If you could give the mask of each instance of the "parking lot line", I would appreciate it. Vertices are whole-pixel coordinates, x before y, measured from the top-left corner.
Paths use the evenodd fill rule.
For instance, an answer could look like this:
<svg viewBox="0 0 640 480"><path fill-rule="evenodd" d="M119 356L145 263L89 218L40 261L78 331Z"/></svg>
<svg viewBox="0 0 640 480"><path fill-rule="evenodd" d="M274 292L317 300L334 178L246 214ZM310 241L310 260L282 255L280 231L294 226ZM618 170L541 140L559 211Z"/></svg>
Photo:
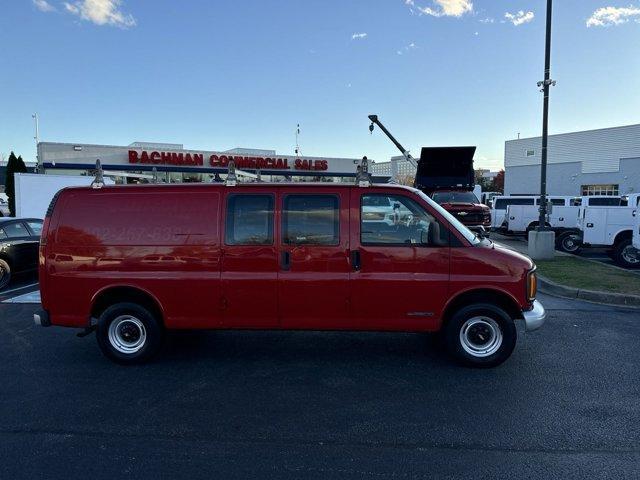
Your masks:
<svg viewBox="0 0 640 480"><path fill-rule="evenodd" d="M9 290L4 291L0 291L0 295L4 296L4 295L31 287L38 286L38 283L36 283L32 284L26 285Z"/></svg>
<svg viewBox="0 0 640 480"><path fill-rule="evenodd" d="M14 303L35 304L40 304L41 302L40 292L37 288L37 290L11 297L2 301L2 303Z"/></svg>

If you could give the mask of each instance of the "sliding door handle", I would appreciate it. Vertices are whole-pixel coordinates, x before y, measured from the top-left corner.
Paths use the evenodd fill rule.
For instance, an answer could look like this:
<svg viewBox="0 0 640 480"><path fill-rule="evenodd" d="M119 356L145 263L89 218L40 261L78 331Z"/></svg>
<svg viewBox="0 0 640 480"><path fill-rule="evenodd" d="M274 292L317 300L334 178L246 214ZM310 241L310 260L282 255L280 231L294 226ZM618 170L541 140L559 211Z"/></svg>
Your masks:
<svg viewBox="0 0 640 480"><path fill-rule="evenodd" d="M285 271L291 270L290 269L290 253L287 251L282 251L281 254L281 269Z"/></svg>
<svg viewBox="0 0 640 480"><path fill-rule="evenodd" d="M351 266L353 271L360 271L361 269L361 256L359 250L352 250L351 253Z"/></svg>

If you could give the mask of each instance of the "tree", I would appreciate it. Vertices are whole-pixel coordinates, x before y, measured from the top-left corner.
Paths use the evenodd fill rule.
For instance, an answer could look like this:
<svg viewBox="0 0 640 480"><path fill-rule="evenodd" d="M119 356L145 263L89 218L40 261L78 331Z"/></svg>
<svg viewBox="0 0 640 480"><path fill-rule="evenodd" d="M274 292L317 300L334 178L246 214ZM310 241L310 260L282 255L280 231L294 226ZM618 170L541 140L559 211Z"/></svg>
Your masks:
<svg viewBox="0 0 640 480"><path fill-rule="evenodd" d="M500 170L494 179L493 184L494 182L494 191L503 192L504 192L505 171L504 170Z"/></svg>
<svg viewBox="0 0 640 480"><path fill-rule="evenodd" d="M413 186L414 184L415 177L412 175L408 175L404 174L406 175L398 175L396 179L396 180L400 185Z"/></svg>
<svg viewBox="0 0 640 480"><path fill-rule="evenodd" d="M10 154L6 169L6 179L5 192L8 198L10 212L10 216L15 217L15 179L14 177L15 173L26 173L27 169L21 156L16 157L13 151Z"/></svg>

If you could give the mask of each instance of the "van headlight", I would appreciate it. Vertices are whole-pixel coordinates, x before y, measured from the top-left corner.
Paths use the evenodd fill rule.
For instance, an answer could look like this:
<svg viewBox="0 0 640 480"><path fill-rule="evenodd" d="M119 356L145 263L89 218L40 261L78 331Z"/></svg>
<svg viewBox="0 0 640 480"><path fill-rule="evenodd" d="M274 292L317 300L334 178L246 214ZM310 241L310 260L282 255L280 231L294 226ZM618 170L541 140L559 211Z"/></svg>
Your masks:
<svg viewBox="0 0 640 480"><path fill-rule="evenodd" d="M536 269L535 266L532 270L527 273L527 299L531 302L535 300L537 292L537 280Z"/></svg>

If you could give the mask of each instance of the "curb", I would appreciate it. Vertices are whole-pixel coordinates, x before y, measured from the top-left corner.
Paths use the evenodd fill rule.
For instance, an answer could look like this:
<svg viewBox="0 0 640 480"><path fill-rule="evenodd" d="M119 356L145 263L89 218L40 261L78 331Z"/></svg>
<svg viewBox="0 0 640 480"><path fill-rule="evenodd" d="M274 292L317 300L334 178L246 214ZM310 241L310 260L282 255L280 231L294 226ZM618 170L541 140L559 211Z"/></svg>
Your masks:
<svg viewBox="0 0 640 480"><path fill-rule="evenodd" d="M569 287L553 282L542 276L538 275L538 282L541 292L544 293L567 298L584 300L600 304L640 308L640 296L605 292L586 290Z"/></svg>

